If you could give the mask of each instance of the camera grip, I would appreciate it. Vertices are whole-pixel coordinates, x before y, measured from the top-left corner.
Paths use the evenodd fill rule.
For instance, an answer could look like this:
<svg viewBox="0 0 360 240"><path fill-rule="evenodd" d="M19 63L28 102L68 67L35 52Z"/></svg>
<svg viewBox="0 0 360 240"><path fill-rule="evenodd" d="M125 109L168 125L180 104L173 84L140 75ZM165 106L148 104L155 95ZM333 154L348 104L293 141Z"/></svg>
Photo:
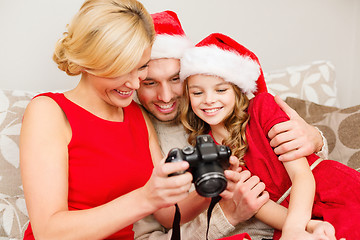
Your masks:
<svg viewBox="0 0 360 240"><path fill-rule="evenodd" d="M174 162L184 161L184 160L181 155L181 149L177 148L174 148L170 150L167 157L165 161L165 163ZM175 172L168 175L169 177L183 174L187 171L178 171L180 172Z"/></svg>

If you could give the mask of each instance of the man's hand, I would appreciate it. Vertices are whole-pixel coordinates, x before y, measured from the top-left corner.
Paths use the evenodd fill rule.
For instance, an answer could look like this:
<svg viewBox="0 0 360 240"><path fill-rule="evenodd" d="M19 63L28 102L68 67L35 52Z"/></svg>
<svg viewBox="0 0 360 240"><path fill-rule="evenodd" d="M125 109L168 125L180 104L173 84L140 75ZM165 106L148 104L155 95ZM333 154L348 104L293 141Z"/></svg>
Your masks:
<svg viewBox="0 0 360 240"><path fill-rule="evenodd" d="M279 96L275 96L274 98L276 102L285 113L289 116L290 120L285 122L280 123L273 126L268 133L268 137L271 139L270 144L274 149L274 152L279 155L279 160L284 161L289 161L304 157L316 152L320 151L324 143L323 143L321 135L318 130L314 127L305 122L297 113L297 112L287 105Z"/></svg>
<svg viewBox="0 0 360 240"><path fill-rule="evenodd" d="M220 195L224 198L219 203L226 217L230 224L234 226L241 222L247 220L253 216L260 208L265 203L269 200L269 196L268 192L264 191L265 187L264 183L260 182L260 179L256 176L251 176L251 173L247 170L239 172L230 170L226 170L225 175L228 180L228 189Z"/></svg>

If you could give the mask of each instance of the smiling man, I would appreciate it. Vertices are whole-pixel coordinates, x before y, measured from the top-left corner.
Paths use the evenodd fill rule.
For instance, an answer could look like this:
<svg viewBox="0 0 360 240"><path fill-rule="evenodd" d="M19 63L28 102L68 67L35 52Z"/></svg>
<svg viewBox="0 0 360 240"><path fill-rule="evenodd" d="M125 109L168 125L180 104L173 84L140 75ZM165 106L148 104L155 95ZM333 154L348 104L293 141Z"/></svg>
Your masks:
<svg viewBox="0 0 360 240"><path fill-rule="evenodd" d="M176 120L179 101L183 92L181 81L180 83L179 76L180 62L178 59L170 58L153 59L149 63L147 78L141 82L141 88L137 91L139 99L143 106L149 112L158 120L162 122L170 122Z"/></svg>

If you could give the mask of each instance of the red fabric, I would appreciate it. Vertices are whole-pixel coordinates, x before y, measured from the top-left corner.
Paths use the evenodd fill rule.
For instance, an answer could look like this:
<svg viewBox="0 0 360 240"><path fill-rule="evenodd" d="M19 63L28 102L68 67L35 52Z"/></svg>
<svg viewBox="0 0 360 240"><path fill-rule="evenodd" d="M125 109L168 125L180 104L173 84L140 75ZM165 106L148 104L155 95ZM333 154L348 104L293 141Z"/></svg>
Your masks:
<svg viewBox="0 0 360 240"><path fill-rule="evenodd" d="M185 33L178 18L176 13L172 11L167 10L162 12L151 14L154 23L154 27L157 35L176 35L185 36Z"/></svg>
<svg viewBox="0 0 360 240"><path fill-rule="evenodd" d="M329 160L324 160L313 171L316 183L316 192L313 210L313 219L324 219L334 225L337 238L344 237L348 240L356 240L360 239L360 173L338 162ZM291 185L290 179L282 163L278 160L269 143L267 135L272 126L288 119L287 115L281 110L274 100L272 95L265 93L261 93L251 100L248 110L250 118L247 128L247 137L249 145L249 149L244 158L247 168L255 175L259 176L266 185L266 189L269 193L272 200L277 201L282 195ZM318 157L314 153L308 157L309 164L313 163ZM288 208L289 197L281 204ZM276 233L273 239L279 239L280 234Z"/></svg>
<svg viewBox="0 0 360 240"><path fill-rule="evenodd" d="M150 177L153 167L149 147L147 127L141 111L138 105L134 102L124 109L124 122L113 122L102 119L94 115L67 99L63 94L46 93L42 95L48 96L55 100L65 113L72 129L72 138L68 146L69 160L69 183L68 204L69 210L89 209L106 203L133 190L143 186ZM133 239L134 235L132 229L132 224L106 239ZM25 239L34 239L32 234L30 226L26 232Z"/></svg>
<svg viewBox="0 0 360 240"><path fill-rule="evenodd" d="M244 239L249 240L251 240L250 236L246 233L244 233L235 235L229 237L221 238L221 240L246 240Z"/></svg>

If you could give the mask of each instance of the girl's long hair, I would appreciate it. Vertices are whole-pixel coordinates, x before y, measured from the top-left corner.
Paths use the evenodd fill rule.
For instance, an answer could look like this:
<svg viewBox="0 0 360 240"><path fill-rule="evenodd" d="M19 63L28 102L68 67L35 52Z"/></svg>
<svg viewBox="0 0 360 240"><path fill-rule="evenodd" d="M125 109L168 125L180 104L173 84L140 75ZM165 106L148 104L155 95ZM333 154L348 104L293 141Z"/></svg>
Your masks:
<svg viewBox="0 0 360 240"><path fill-rule="evenodd" d="M229 137L223 140L222 144L228 146L232 150L232 154L239 158L240 162L244 164L243 158L247 150L248 146L246 135L246 126L249 120L250 115L246 112L249 104L249 100L247 96L242 92L240 88L233 84L232 85L235 92L235 105L233 111L225 118L224 123L225 127L229 133ZM196 136L209 133L210 129L210 126L196 115L193 111L191 107L188 88L187 85L187 80L185 80L183 85L184 91L184 96L181 101L179 106L180 114L180 120L188 134L188 141L191 145L195 145L196 141Z"/></svg>

